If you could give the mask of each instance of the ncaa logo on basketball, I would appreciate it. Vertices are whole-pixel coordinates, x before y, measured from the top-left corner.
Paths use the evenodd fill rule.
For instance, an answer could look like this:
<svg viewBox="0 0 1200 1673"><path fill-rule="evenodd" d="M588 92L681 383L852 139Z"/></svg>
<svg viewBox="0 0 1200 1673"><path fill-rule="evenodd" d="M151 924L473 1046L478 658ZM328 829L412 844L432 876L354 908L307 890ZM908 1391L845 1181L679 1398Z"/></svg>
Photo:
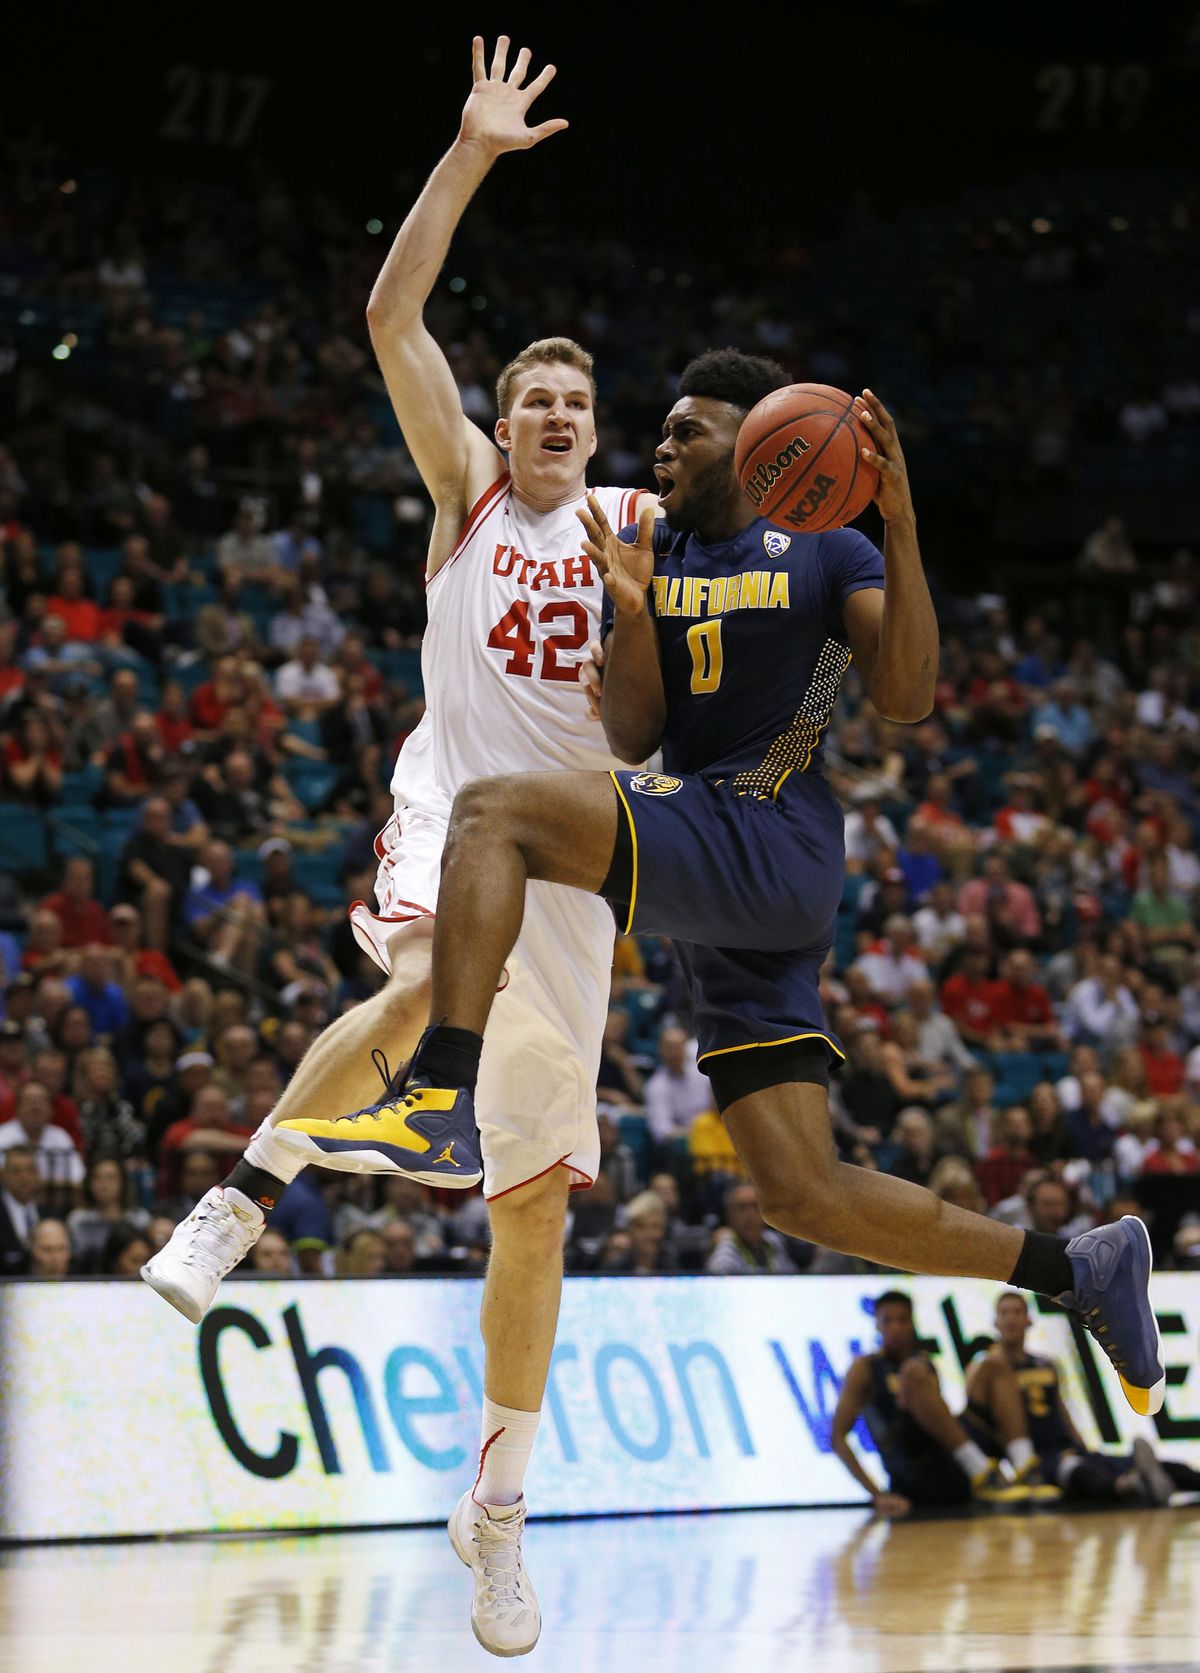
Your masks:
<svg viewBox="0 0 1200 1673"><path fill-rule="evenodd" d="M791 545L792 537L780 531L774 530L766 530L763 535L763 545L768 555L775 559L781 558Z"/></svg>
<svg viewBox="0 0 1200 1673"><path fill-rule="evenodd" d="M682 788L682 780L675 776L646 772L635 775L630 781L630 788L641 794L656 796L664 796L676 793Z"/></svg>

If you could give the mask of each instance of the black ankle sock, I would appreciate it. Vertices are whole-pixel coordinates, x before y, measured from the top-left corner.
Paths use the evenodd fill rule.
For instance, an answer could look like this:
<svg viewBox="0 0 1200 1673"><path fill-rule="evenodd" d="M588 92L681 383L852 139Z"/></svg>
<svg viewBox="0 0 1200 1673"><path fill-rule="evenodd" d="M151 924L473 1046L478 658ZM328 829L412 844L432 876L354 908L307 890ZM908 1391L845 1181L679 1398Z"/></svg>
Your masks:
<svg viewBox="0 0 1200 1673"><path fill-rule="evenodd" d="M1075 1277L1063 1243L1057 1236L1028 1230L1024 1234L1024 1242L1009 1282L1013 1287L1030 1290L1051 1298L1074 1289Z"/></svg>
<svg viewBox="0 0 1200 1673"><path fill-rule="evenodd" d="M268 1214L273 1209L286 1187L286 1183L270 1173L243 1160L239 1160L222 1184L235 1188L248 1197Z"/></svg>
<svg viewBox="0 0 1200 1673"><path fill-rule="evenodd" d="M482 1036L467 1030L438 1024L428 1030L413 1060L413 1069L429 1078L435 1086L459 1088L473 1092L476 1085L483 1042Z"/></svg>

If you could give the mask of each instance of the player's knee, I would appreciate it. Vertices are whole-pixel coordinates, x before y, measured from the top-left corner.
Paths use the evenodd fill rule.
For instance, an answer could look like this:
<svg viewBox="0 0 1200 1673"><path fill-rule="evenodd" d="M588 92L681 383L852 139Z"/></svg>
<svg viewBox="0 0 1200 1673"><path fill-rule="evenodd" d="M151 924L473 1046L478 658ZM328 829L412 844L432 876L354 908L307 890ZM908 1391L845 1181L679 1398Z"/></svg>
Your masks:
<svg viewBox="0 0 1200 1673"><path fill-rule="evenodd" d="M902 1397L906 1397L926 1391L934 1385L933 1373L929 1365L922 1359L914 1357L904 1362L899 1371L899 1386Z"/></svg>
<svg viewBox="0 0 1200 1673"><path fill-rule="evenodd" d="M569 1184L569 1176L564 1168L556 1167L548 1173L497 1198L488 1205L494 1247L519 1251L533 1259L539 1259L561 1247L564 1235Z"/></svg>
<svg viewBox="0 0 1200 1673"><path fill-rule="evenodd" d="M511 777L500 777L470 780L461 787L455 796L448 833L448 844L475 837L484 832L493 836L502 830L510 809L514 806Z"/></svg>

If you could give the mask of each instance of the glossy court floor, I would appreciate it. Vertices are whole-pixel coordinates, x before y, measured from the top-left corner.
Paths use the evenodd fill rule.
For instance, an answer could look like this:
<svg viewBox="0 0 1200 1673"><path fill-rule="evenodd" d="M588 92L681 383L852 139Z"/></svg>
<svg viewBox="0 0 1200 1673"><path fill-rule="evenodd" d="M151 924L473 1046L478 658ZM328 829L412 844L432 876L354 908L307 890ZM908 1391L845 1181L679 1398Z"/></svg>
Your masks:
<svg viewBox="0 0 1200 1673"><path fill-rule="evenodd" d="M1200 1509L1123 1514L1000 1516L883 1526L854 1511L775 1512L540 1524L529 1529L527 1551L546 1619L541 1642L525 1665L542 1673L772 1673L782 1670L968 1673L972 1670L1196 1668L1200 1663ZM455 1673L498 1665L475 1644L468 1626L469 1581L438 1530L12 1549L0 1554L0 1668L9 1673L361 1673L392 1669Z"/></svg>

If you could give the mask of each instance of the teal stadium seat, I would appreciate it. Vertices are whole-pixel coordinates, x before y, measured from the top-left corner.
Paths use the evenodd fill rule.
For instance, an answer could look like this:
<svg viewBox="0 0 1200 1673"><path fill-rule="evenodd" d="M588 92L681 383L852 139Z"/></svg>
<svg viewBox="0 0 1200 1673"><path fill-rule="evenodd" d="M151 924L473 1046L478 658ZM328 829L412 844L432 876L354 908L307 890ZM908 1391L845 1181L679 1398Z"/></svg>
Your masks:
<svg viewBox="0 0 1200 1673"><path fill-rule="evenodd" d="M4 869L21 876L45 870L48 852L46 816L38 809L8 802L0 812L0 863Z"/></svg>

